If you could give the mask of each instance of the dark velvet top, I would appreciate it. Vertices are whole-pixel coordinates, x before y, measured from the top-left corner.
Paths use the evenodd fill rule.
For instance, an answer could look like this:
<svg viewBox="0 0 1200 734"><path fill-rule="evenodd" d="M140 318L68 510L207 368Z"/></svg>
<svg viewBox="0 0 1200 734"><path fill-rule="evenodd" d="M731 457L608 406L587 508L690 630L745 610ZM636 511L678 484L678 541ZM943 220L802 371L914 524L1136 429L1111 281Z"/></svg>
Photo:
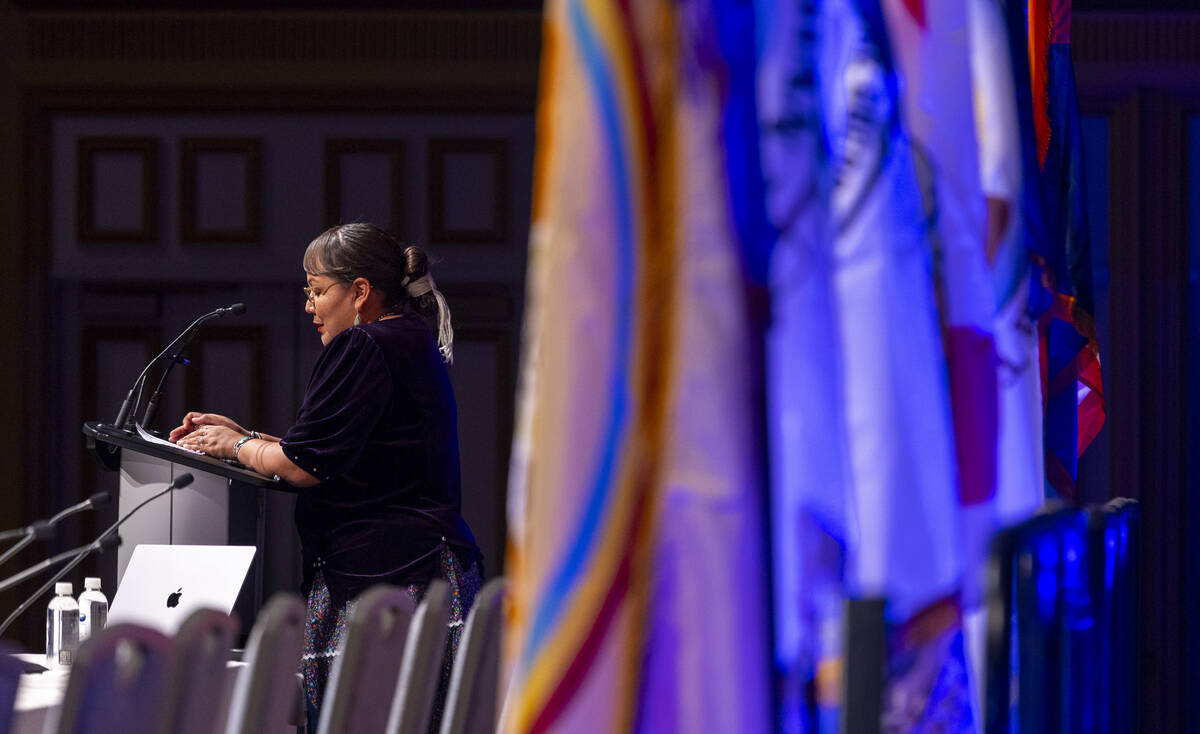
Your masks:
<svg viewBox="0 0 1200 734"><path fill-rule="evenodd" d="M317 565L321 567L332 594L348 600L375 582L402 585L426 582L437 574L440 550L449 544L466 566L477 558L479 551L461 515L459 459L455 401L448 375L429 329L416 314L348 328L328 343L315 366L295 423L281 440L282 451L291 461L320 480L320 484L299 490L295 515L304 561L303 591L307 594Z"/></svg>

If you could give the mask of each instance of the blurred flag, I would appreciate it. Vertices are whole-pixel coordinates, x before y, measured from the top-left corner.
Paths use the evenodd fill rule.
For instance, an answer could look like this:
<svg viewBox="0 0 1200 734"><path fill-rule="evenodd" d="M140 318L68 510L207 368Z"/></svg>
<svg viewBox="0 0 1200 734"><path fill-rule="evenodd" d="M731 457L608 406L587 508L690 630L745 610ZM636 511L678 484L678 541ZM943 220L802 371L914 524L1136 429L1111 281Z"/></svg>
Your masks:
<svg viewBox="0 0 1200 734"><path fill-rule="evenodd" d="M901 82L904 126L912 142L935 255L935 263L953 409L961 498L966 507L990 501L995 492L997 397L992 319L995 311L985 247L985 200L979 174L974 100L972 95L970 37L967 4L954 0L882 0L883 8Z"/></svg>
<svg viewBox="0 0 1200 734"><path fill-rule="evenodd" d="M924 194L942 181L907 129L901 82L882 8L877 0L826 0L818 5L769 3L759 87L768 206L779 232L772 272L774 316L769 343L770 416L777 606L777 664L783 688L784 731L834 730L837 701L829 696L841 643L837 622L843 597L884 597L891 634L884 731L923 730L969 731L972 725L958 601L964 572L958 451L968 448L985 463L988 410L981 416L954 410L955 389L977 387L961 399L986 405L988 381L953 377L967 367L988 370L994 383L994 362L976 358L990 347L990 302L978 308L935 274L935 254L967 285L991 292L982 263L950 250L977 247L982 259L981 227L973 240L952 230L953 238L930 225L944 220L971 221L971 214L945 215ZM947 122L965 144L975 145L970 109ZM947 173L967 190L980 191L975 168ZM970 441L956 445L956 419L982 421L985 431L968 424ZM980 471L970 497L990 498L986 471ZM787 45L789 37L818 43L816 53ZM958 348L959 365L948 365L947 348ZM959 206L951 196L937 206Z"/></svg>
<svg viewBox="0 0 1200 734"><path fill-rule="evenodd" d="M889 148L902 154L888 201L895 223L863 229L861 249L889 232L898 248L923 254L895 279L914 288L905 300L917 302L925 289L926 317L900 311L888 332L900 335L901 357L894 364L871 362L873 344L856 355L848 341L865 322L897 304L881 301L869 312L851 310L871 298L863 290L897 291L897 283L862 283L842 297L851 447L861 453L862 479L855 477L864 565L879 575L870 588L885 590L891 626L883 721L884 731L972 731L971 696L963 644L961 598L969 551L987 529L988 506L995 492L997 395L992 320L994 304L984 249L984 200L980 185L970 73L969 30L966 5L956 0L859 0L858 7L886 85L863 97L882 120L882 99L890 99L891 137ZM889 415L885 398L906 411L892 413L899 422L890 430L892 461L879 462L880 448L862 438L869 418ZM862 386L859 420L854 415L854 369L874 380ZM863 123L865 108L851 99L852 131ZM915 265L931 261L932 277L919 278ZM851 230L844 224L838 228L843 239ZM898 437L899 432L913 435L913 443ZM928 339L936 346L916 351ZM839 189L848 178L839 171ZM851 161L861 154L850 147Z"/></svg>
<svg viewBox="0 0 1200 734"><path fill-rule="evenodd" d="M966 536L968 568L964 586L964 618L974 685L976 721L982 721L985 675L986 614L981 599L991 532L1030 517L1044 501L1044 484L1041 391L1037 329L1028 313L1030 266L1028 243L1038 232L1039 205L1028 200L1027 188L1037 184L1036 159L1032 157L1032 127L1022 127L1021 118L1028 113L1028 103L1021 109L1018 91L1028 94L1023 28L1011 36L1001 0L970 0L968 7L971 36L971 72L978 139L980 178L986 201L986 246L995 300L993 327L996 349L996 377L998 397L996 493L986 516L975 520L987 525Z"/></svg>
<svg viewBox="0 0 1200 734"><path fill-rule="evenodd" d="M969 4L954 0L881 0L900 82L904 126L912 142L929 235L934 247L935 280L941 306L940 321L945 346L957 469L959 553L965 566L951 631L915 643L912 661L892 660L893 690L909 693L929 684L932 656L945 655L941 672L932 685L956 705L968 707L973 699L963 648L962 609L978 606L982 584L979 575L992 529L996 487L999 409L996 350L993 329L996 306L986 240L987 204L980 174L976 124L986 110L977 115L972 82L972 37ZM897 715L903 726L921 726L918 720ZM952 730L970 730L970 715ZM892 702L895 711L903 711L900 702Z"/></svg>
<svg viewBox="0 0 1200 734"><path fill-rule="evenodd" d="M1015 53L1000 0L971 0L968 5L971 35L971 67L978 136L980 179L986 200L986 246L994 296L993 332L996 344L996 379L999 398L995 516L1002 526L1026 519L1043 501L1042 426L1040 376L1036 327L1028 314L1030 263L1028 245L1034 234L1029 222L1041 212L1026 204L1025 145L1017 93L1019 86L1013 60ZM1036 184L1036 170L1031 167L1028 182Z"/></svg>
<svg viewBox="0 0 1200 734"><path fill-rule="evenodd" d="M779 730L787 734L809 731L835 731L841 684L841 619L843 612L845 551L848 523L847 462L840 345L834 292L833 221L829 211L833 182L821 97L822 85L818 43L832 19L831 3L814 0L759 0L760 47L756 82L766 207L776 238L769 275L772 316L767 342L767 411L771 477L771 525L775 637L774 652Z"/></svg>
<svg viewBox="0 0 1200 734"><path fill-rule="evenodd" d="M1071 0L1027 0L1028 48L1033 103L1032 116L1037 138L1046 239L1035 243L1034 259L1039 271L1030 300L1030 310L1038 319L1045 414L1044 427L1046 481L1050 489L1069 501L1077 502L1076 483L1079 458L1103 427L1105 416L1098 346L1094 329L1090 242L1086 218L1082 139L1069 46Z"/></svg>
<svg viewBox="0 0 1200 734"><path fill-rule="evenodd" d="M770 728L768 623L759 454L756 426L758 352L746 301L746 277L764 257L764 242L740 242L738 232L756 232L753 193L733 181L752 181L758 162L727 144L753 100L730 92L749 57L752 25L736 4L623 3L558 0L546 4L525 341L509 497L509 570L515 589L508 629L508 659L516 665L503 726L509 732L766 731Z"/></svg>

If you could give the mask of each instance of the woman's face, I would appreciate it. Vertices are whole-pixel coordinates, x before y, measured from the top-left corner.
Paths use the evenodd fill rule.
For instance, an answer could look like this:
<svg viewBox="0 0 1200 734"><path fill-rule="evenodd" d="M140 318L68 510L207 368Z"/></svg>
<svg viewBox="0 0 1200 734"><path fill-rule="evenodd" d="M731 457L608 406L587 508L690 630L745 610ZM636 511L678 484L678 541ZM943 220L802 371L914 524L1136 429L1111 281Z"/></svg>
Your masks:
<svg viewBox="0 0 1200 734"><path fill-rule="evenodd" d="M323 345L327 345L333 338L343 331L353 326L356 313L355 304L351 284L325 275L317 275L309 274L307 278L309 296L305 308L306 312L313 314L313 320Z"/></svg>

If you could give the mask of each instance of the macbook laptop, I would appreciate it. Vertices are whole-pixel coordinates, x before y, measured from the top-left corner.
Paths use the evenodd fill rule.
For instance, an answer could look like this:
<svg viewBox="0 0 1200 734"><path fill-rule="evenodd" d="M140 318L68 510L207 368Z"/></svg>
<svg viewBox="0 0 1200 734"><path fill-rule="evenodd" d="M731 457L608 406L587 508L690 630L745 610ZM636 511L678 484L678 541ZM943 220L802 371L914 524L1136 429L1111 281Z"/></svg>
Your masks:
<svg viewBox="0 0 1200 734"><path fill-rule="evenodd" d="M112 601L108 615L108 624L123 622L136 623L156 628L168 634L174 634L185 619L194 611L201 608L210 608L229 613L233 608L252 562L256 548L252 546L164 545L141 544L135 547Z"/></svg>

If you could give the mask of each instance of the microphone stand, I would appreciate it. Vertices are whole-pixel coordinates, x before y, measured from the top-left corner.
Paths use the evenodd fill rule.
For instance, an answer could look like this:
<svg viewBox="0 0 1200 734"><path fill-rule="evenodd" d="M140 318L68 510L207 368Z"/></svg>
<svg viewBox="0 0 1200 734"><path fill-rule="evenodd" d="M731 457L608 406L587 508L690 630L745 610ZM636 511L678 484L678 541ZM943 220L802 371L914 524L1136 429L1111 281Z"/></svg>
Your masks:
<svg viewBox="0 0 1200 734"><path fill-rule="evenodd" d="M8 531L23 534L22 539L0 555L0 566L35 539L47 539L52 536L52 529L63 519L86 510L106 505L110 497L108 492L100 492L93 495L86 500L71 506L56 514L47 521L39 521L19 531Z"/></svg>
<svg viewBox="0 0 1200 734"><path fill-rule="evenodd" d="M51 535L49 525L46 521L38 521L26 527L0 531L0 542L7 541L16 538L23 538L28 535L34 535L43 539L47 538Z"/></svg>
<svg viewBox="0 0 1200 734"><path fill-rule="evenodd" d="M171 371L176 364L188 365L188 359L183 358L182 353L190 343L190 338L171 357L164 368L155 390L152 394L141 422L142 426L149 430L152 422L155 418L164 385Z"/></svg>
<svg viewBox="0 0 1200 734"><path fill-rule="evenodd" d="M167 487L143 501L110 526L92 542L78 551L73 559L10 614L0 625L0 635L33 603L52 587L60 579L79 564L89 555L105 546L105 541L128 519L145 505L175 489L184 487L193 482L193 476L189 473L183 473L176 477Z"/></svg>
<svg viewBox="0 0 1200 734"><path fill-rule="evenodd" d="M121 430L125 430L131 410L136 414L136 406L133 399L136 391L140 404L141 393L147 373L165 355L173 351L182 341L185 345L194 336L194 332L207 320L231 313L238 315L245 313L245 306L242 302L226 307L220 308L199 317L147 364L133 384L121 406L113 426Z"/></svg>
<svg viewBox="0 0 1200 734"><path fill-rule="evenodd" d="M122 541L121 537L115 533L98 539L92 542L58 554L42 561L27 569L0 581L0 593L22 582L63 561L70 559L74 556L97 550L103 552L120 545ZM56 576L55 581L62 576Z"/></svg>

